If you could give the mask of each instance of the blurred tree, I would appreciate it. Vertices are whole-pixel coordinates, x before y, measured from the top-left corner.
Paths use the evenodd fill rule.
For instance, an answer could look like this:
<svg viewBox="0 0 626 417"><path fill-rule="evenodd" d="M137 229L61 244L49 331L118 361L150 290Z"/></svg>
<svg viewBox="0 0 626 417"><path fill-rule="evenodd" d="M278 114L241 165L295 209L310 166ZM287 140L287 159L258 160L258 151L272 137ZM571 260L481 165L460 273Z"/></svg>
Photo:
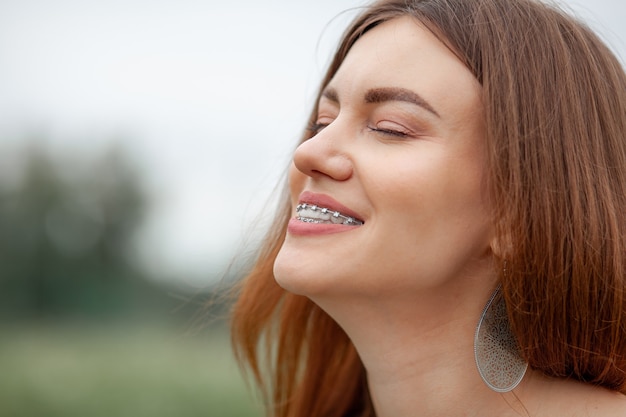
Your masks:
<svg viewBox="0 0 626 417"><path fill-rule="evenodd" d="M37 318L68 316L107 317L141 311L152 306L162 306L166 299L163 291L144 278L134 266L127 255L130 245L145 212L147 201L139 178L125 154L118 147L96 158L69 152L60 160L54 158L42 146L30 145L24 153L17 175L9 176L14 182L0 180L0 319Z"/></svg>

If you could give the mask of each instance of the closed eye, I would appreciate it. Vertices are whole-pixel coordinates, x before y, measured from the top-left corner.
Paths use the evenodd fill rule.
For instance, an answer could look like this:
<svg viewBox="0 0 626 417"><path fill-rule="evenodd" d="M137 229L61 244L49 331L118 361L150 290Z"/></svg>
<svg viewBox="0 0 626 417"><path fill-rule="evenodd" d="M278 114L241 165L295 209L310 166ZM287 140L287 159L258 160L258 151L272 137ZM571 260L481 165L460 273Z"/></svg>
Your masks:
<svg viewBox="0 0 626 417"><path fill-rule="evenodd" d="M408 135L406 132L388 129L375 128L369 127L368 129L373 132L385 135L397 137L407 137Z"/></svg>
<svg viewBox="0 0 626 417"><path fill-rule="evenodd" d="M307 131L313 136L317 135L320 132L326 127L329 125L326 123L312 122L314 123L310 123L307 127Z"/></svg>

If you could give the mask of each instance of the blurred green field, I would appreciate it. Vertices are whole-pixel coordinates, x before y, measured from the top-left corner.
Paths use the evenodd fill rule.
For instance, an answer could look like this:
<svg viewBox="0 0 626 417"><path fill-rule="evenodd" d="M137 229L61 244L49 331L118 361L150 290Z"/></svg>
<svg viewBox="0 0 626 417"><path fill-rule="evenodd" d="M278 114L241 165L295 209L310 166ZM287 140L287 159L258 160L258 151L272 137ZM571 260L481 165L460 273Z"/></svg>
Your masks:
<svg viewBox="0 0 626 417"><path fill-rule="evenodd" d="M88 322L75 323L0 325L0 417L170 417L174 416L195 417L258 417L262 414L248 390L231 356L227 332L219 327L204 330L200 334L188 335L183 329L172 326L138 323L98 325Z"/></svg>

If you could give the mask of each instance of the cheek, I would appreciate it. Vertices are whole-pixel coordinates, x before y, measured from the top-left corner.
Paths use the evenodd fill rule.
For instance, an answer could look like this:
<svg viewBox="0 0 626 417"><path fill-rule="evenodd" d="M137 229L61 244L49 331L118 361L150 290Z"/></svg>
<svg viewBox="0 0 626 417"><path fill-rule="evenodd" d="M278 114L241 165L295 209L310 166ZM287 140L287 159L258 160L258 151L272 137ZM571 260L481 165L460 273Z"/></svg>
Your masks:
<svg viewBox="0 0 626 417"><path fill-rule="evenodd" d="M486 191L484 182L482 160L479 156L466 151L461 157L454 155L433 155L429 158L414 157L411 161L396 162L389 165L395 168L389 175L372 177L369 182L375 185L377 196L373 199L377 204L376 211L384 215L384 220L402 224L401 231L405 237L410 236L410 243L418 245L428 236L427 240L438 241L442 240L449 244L454 243L455 238L467 245L472 238L476 238L475 244L483 249L486 241L483 231L490 230L491 211L486 201ZM386 227L392 227L386 223Z"/></svg>

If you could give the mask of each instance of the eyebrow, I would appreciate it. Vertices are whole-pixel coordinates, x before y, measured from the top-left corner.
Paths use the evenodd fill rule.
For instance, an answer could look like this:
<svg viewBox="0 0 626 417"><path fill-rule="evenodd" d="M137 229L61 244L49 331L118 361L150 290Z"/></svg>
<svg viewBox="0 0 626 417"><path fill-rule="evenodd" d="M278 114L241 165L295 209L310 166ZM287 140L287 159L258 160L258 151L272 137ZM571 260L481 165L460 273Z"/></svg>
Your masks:
<svg viewBox="0 0 626 417"><path fill-rule="evenodd" d="M398 101L411 103L421 107L432 113L438 117L440 117L437 111L423 98L418 94L410 90L402 88L392 88L379 88L368 90L365 95L365 103L379 103L391 101Z"/></svg>
<svg viewBox="0 0 626 417"><path fill-rule="evenodd" d="M364 100L367 104L376 103L381 103L391 101L397 101L410 103L421 107L438 117L441 117L436 110L423 98L418 94L408 89L395 87L386 87L384 88L376 88L368 90L365 95ZM339 97L337 91L334 89L329 87L323 91L322 96L331 101L339 104Z"/></svg>
<svg viewBox="0 0 626 417"><path fill-rule="evenodd" d="M328 87L322 91L322 97L323 97L337 104L339 103L339 97L337 91L332 88Z"/></svg>

